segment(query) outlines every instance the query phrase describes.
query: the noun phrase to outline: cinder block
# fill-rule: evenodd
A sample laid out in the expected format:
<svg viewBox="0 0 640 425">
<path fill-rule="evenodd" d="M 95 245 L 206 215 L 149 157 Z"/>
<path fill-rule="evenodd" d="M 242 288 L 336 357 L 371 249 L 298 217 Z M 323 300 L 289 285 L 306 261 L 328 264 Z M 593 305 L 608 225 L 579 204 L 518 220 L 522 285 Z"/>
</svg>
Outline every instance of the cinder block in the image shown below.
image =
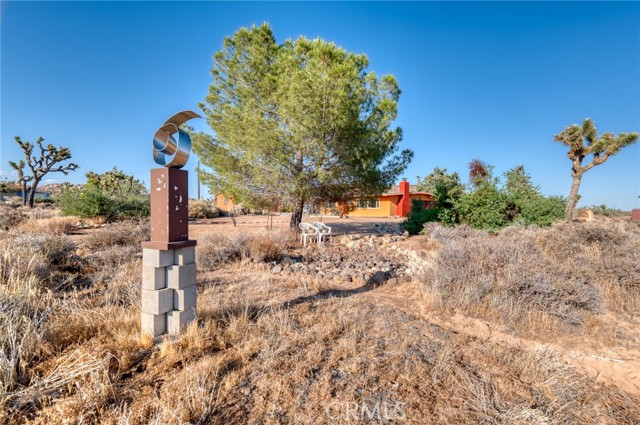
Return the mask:
<svg viewBox="0 0 640 425">
<path fill-rule="evenodd" d="M 157 290 L 161 289 L 166 288 L 166 268 L 164 267 L 142 266 L 142 289 L 153 290 Z"/>
<path fill-rule="evenodd" d="M 175 289 L 173 299 L 173 309 L 183 311 L 191 309 L 196 307 L 197 299 L 197 285 L 193 285 L 182 289 Z"/>
<path fill-rule="evenodd" d="M 167 314 L 167 330 L 169 334 L 179 334 L 181 330 L 185 327 L 191 322 L 195 320 L 195 308 L 194 308 L 182 311 L 173 310 Z"/>
<path fill-rule="evenodd" d="M 173 310 L 173 289 L 165 288 L 166 289 L 152 290 L 143 289 L 141 298 L 142 312 L 153 314 L 161 314 Z"/>
<path fill-rule="evenodd" d="M 157 315 L 143 312 L 141 314 L 141 333 L 150 335 L 154 337 L 164 334 L 167 330 L 167 314 L 165 313 Z"/>
<path fill-rule="evenodd" d="M 174 250 L 174 264 L 179 265 L 184 265 L 191 264 L 195 263 L 195 258 L 196 254 L 195 246 L 186 247 Z"/>
<path fill-rule="evenodd" d="M 174 264 L 174 254 L 173 250 L 161 250 L 157 249 L 143 248 L 143 266 L 161 267 L 165 267 Z"/>
<path fill-rule="evenodd" d="M 196 284 L 196 266 L 194 262 L 193 264 L 179 265 L 174 265 L 167 267 L 167 284 L 168 288 L 177 289 L 182 289 Z"/>
</svg>

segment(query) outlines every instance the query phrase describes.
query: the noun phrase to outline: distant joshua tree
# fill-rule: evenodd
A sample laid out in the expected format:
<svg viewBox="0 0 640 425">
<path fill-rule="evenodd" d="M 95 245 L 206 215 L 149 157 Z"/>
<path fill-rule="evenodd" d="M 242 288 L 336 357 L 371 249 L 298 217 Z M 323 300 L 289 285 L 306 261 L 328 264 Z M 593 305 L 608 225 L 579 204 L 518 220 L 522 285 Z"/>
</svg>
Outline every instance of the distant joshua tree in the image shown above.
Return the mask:
<svg viewBox="0 0 640 425">
<path fill-rule="evenodd" d="M 16 142 L 24 152 L 26 161 L 21 160 L 17 163 L 12 161 L 9 162 L 10 166 L 16 170 L 18 174 L 18 182 L 21 186 L 22 190 L 22 204 L 33 208 L 34 204 L 36 190 L 39 184 L 45 175 L 51 172 L 61 172 L 66 175 L 69 171 L 73 171 L 77 169 L 79 165 L 72 163 L 65 165 L 56 165 L 71 158 L 71 153 L 69 149 L 65 147 L 56 147 L 50 144 L 45 147 L 43 145 L 44 139 L 41 137 L 35 142 L 40 150 L 38 158 L 34 154 L 34 144 L 27 141 L 22 141 L 20 137 L 15 137 Z M 24 175 L 24 167 L 27 166 L 31 172 L 30 176 Z M 27 198 L 27 183 L 31 182 Z"/>
<path fill-rule="evenodd" d="M 594 123 L 591 119 L 586 118 L 581 126 L 576 124 L 566 127 L 562 133 L 555 135 L 555 141 L 563 144 L 569 147 L 567 155 L 572 162 L 572 175 L 573 181 L 565 210 L 567 219 L 572 219 L 578 199 L 578 192 L 583 174 L 595 166 L 602 164 L 610 157 L 618 153 L 621 149 L 634 143 L 638 140 L 638 132 L 626 133 L 621 133 L 616 136 L 612 133 L 605 133 L 597 137 L 597 130 Z M 583 161 L 588 155 L 593 155 L 591 162 L 584 166 L 581 165 Z"/>
</svg>

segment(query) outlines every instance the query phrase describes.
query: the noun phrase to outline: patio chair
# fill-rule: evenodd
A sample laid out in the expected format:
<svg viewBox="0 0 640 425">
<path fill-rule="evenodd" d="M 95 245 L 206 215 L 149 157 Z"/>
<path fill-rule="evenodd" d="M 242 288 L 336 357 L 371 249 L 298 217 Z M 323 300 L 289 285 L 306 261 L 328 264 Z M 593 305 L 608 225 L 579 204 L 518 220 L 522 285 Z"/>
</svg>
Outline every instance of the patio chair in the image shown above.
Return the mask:
<svg viewBox="0 0 640 425">
<path fill-rule="evenodd" d="M 307 239 L 317 239 L 318 236 L 317 231 L 311 224 L 307 223 L 301 223 L 300 222 L 299 227 L 301 230 L 300 238 L 301 242 L 306 248 Z"/>
<path fill-rule="evenodd" d="M 314 222 L 313 225 L 317 232 L 318 238 L 318 244 L 323 243 L 328 239 L 332 237 L 331 231 L 332 229 L 328 226 L 321 222 Z"/>
</svg>

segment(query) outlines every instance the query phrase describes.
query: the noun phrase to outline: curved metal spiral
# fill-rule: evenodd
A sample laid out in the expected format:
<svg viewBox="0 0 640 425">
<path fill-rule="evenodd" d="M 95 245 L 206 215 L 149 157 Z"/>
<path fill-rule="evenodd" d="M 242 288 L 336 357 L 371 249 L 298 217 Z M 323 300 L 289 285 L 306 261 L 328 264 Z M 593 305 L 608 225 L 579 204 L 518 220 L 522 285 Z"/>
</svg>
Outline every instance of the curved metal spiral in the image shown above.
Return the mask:
<svg viewBox="0 0 640 425">
<path fill-rule="evenodd" d="M 201 116 L 191 111 L 183 111 L 174 115 L 165 122 L 156 132 L 153 139 L 153 155 L 154 161 L 158 164 L 168 168 L 182 168 L 186 163 L 189 157 L 191 148 L 191 141 L 190 136 L 178 127 L 192 118 L 202 118 Z M 177 132 L 178 135 L 177 142 L 174 136 Z M 167 163 L 167 157 L 171 157 L 169 161 Z"/>
</svg>

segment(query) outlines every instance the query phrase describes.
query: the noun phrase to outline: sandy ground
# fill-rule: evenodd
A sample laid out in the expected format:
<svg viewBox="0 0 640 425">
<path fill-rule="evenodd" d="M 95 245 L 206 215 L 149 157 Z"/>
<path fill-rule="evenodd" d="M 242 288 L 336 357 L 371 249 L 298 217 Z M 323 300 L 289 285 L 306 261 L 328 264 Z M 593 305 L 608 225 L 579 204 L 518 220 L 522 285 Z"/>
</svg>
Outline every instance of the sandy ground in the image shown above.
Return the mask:
<svg viewBox="0 0 640 425">
<path fill-rule="evenodd" d="M 260 232 L 266 229 L 269 217 L 258 215 L 251 215 L 247 216 L 241 216 L 236 218 L 236 226 L 233 225 L 233 221 L 228 217 L 220 217 L 212 219 L 200 220 L 190 223 L 189 227 L 190 237 L 196 239 L 199 235 L 210 232 L 239 233 L 256 232 Z M 392 223 L 396 224 L 400 223 L 403 219 L 393 218 L 367 218 L 359 217 L 341 218 L 330 216 L 309 216 L 305 215 L 301 221 L 311 223 L 317 221 L 321 221 L 332 228 L 332 233 L 337 236 L 348 234 L 377 234 L 376 227 L 382 224 Z M 273 229 L 289 229 L 290 215 L 271 216 Z"/>
<path fill-rule="evenodd" d="M 423 295 L 415 284 L 404 284 L 396 287 L 380 288 L 374 291 L 354 291 L 361 296 L 381 306 L 385 305 L 404 312 L 415 318 L 438 324 L 453 331 L 467 334 L 511 346 L 526 345 L 541 345 L 561 352 L 567 362 L 576 366 L 584 373 L 600 382 L 614 385 L 631 394 L 640 395 L 640 339 L 634 330 L 635 324 L 617 322 L 612 325 L 618 331 L 630 336 L 625 345 L 618 343 L 605 343 L 600 339 L 587 336 L 567 336 L 560 341 L 554 341 L 544 337 L 539 340 L 528 340 L 515 336 L 507 330 L 488 322 L 456 313 L 447 317 L 434 313 L 428 309 Z M 201 235 L 209 232 L 240 233 L 265 231 L 267 224 L 267 216 L 243 216 L 237 218 L 235 227 L 229 217 L 201 220 L 190 224 L 190 237 L 197 239 Z M 332 227 L 335 235 L 354 234 L 377 234 L 377 227 L 389 223 L 400 223 L 402 219 L 386 218 L 348 218 L 304 216 L 303 222 L 321 221 Z M 415 236 L 399 243 L 404 247 L 419 251 L 424 244 L 424 236 Z M 289 215 L 273 216 L 273 229 L 288 229 L 290 219 Z"/>
</svg>

